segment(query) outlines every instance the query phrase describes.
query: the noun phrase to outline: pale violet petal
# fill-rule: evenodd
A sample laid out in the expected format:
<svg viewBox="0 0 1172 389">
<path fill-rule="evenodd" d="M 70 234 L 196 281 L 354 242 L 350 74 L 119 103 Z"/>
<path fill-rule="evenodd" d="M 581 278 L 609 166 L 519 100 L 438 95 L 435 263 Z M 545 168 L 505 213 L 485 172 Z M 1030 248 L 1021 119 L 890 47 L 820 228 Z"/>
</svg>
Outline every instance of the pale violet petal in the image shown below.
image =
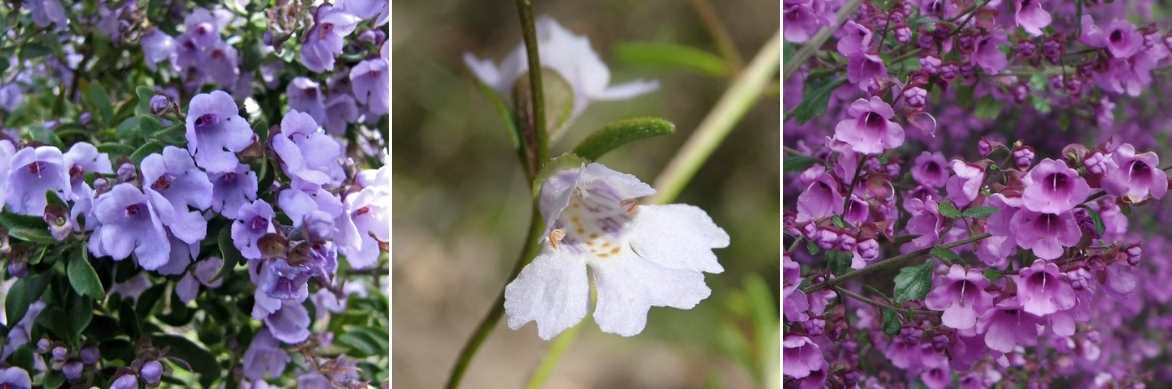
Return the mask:
<svg viewBox="0 0 1172 389">
<path fill-rule="evenodd" d="M 589 97 L 595 100 L 622 100 L 631 98 L 657 90 L 660 85 L 658 81 L 653 81 L 638 80 L 627 83 L 611 86 Z"/>
<path fill-rule="evenodd" d="M 537 324 L 538 334 L 542 339 L 548 340 L 579 322 L 586 314 L 589 297 L 589 288 L 585 262 L 565 250 L 560 251 L 547 249 L 526 266 L 515 279 L 506 286 L 505 295 L 505 310 L 508 317 L 507 324 L 512 329 L 517 329 L 534 320 Z"/>
</svg>

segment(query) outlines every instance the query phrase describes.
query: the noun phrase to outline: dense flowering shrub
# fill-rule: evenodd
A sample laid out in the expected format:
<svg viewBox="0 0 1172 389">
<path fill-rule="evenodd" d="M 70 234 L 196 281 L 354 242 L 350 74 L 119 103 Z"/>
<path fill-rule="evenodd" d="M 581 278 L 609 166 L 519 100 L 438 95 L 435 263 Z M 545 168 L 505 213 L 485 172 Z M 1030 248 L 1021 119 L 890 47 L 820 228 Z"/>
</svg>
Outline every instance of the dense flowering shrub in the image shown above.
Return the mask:
<svg viewBox="0 0 1172 389">
<path fill-rule="evenodd" d="M 1 387 L 63 386 L 129 388 L 160 385 L 268 387 L 364 387 L 387 380 L 387 298 L 384 290 L 389 238 L 389 169 L 382 166 L 388 106 L 387 2 L 356 0 L 311 6 L 299 2 L 202 4 L 171 2 L 33 0 L 7 3 L 0 11 L 0 51 L 5 59 L 0 62 L 0 255 L 6 264 Z"/>
<path fill-rule="evenodd" d="M 804 46 L 785 76 L 787 203 L 784 224 L 787 247 L 783 260 L 784 373 L 786 387 L 1138 387 L 1172 379 L 1167 362 L 1167 243 L 1159 226 L 1169 181 L 1158 152 L 1166 153 L 1165 127 L 1148 125 L 1167 116 L 1158 95 L 1168 84 L 1157 76 L 1169 65 L 1168 25 L 1134 23 L 1166 11 L 1149 1 L 785 1 L 785 40 Z"/>
</svg>

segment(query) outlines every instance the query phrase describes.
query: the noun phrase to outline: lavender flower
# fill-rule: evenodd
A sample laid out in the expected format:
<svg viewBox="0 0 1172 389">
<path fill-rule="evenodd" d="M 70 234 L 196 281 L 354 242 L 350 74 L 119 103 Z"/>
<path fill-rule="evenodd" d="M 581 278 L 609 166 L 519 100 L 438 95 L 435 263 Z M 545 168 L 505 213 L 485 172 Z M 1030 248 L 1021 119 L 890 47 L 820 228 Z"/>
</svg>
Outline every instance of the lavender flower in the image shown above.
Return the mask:
<svg viewBox="0 0 1172 389">
<path fill-rule="evenodd" d="M 1076 245 L 1081 238 L 1082 234 L 1072 212 L 1066 212 L 1058 214 L 1048 213 L 1038 213 L 1025 209 L 1016 211 L 1010 222 L 1017 243 L 1021 248 L 1029 249 L 1040 258 L 1049 260 L 1059 258 L 1063 253 L 1064 248 Z"/>
<path fill-rule="evenodd" d="M 1042 35 L 1042 29 L 1051 23 L 1051 16 L 1046 10 L 1042 8 L 1042 0 L 1014 0 L 1013 4 L 1014 10 L 1014 21 L 1028 33 L 1033 36 L 1037 36 Z"/>
<path fill-rule="evenodd" d="M 993 296 L 984 290 L 988 282 L 980 271 L 966 269 L 959 265 L 952 265 L 945 276 L 937 278 L 933 289 L 926 297 L 925 304 L 929 309 L 943 311 L 942 322 L 946 326 L 960 330 L 966 330 L 975 326 L 978 314 L 982 312 L 992 304 Z"/>
<path fill-rule="evenodd" d="M 42 216 L 47 202 L 46 191 L 54 191 L 61 199 L 70 199 L 71 187 L 68 173 L 62 153 L 59 149 L 49 146 L 42 146 L 36 148 L 28 147 L 24 148 L 12 155 L 9 163 L 6 181 L 7 185 L 4 195 L 4 202 L 12 212 L 21 214 L 37 216 Z"/>
<path fill-rule="evenodd" d="M 281 349 L 281 345 L 273 336 L 269 329 L 263 327 L 253 338 L 242 358 L 242 364 L 244 376 L 253 380 L 262 380 L 267 378 L 280 376 L 290 359 L 289 355 Z"/>
<path fill-rule="evenodd" d="M 101 224 L 92 235 L 90 241 L 90 251 L 100 256 L 109 256 L 117 260 L 125 259 L 133 252 L 140 266 L 149 270 L 157 269 L 169 262 L 170 246 L 167 234 L 159 215 L 174 212 L 167 200 L 153 191 L 144 193 L 132 185 L 123 183 L 116 186 L 110 191 L 98 197 L 95 205 L 96 215 Z"/>
<path fill-rule="evenodd" d="M 1040 318 L 1024 311 L 1016 298 L 1010 298 L 1000 302 L 993 308 L 985 312 L 981 317 L 978 323 L 978 331 L 984 332 L 986 345 L 991 349 L 1007 353 L 1012 351 L 1017 346 L 1031 346 L 1037 343 L 1038 335 L 1037 327 L 1040 322 Z"/>
<path fill-rule="evenodd" d="M 1022 197 L 1024 207 L 1034 212 L 1053 213 L 1061 213 L 1072 209 L 1086 199 L 1090 193 L 1090 188 L 1085 179 L 1079 176 L 1077 171 L 1068 167 L 1064 160 L 1055 160 L 1047 158 L 1041 161 L 1031 169 L 1023 180 L 1024 190 Z"/>
<path fill-rule="evenodd" d="M 263 319 L 264 323 L 271 333 L 273 337 L 287 344 L 296 344 L 305 341 L 310 335 L 309 329 L 310 319 L 307 310 L 299 303 L 284 301 L 279 309 Z"/>
<path fill-rule="evenodd" d="M 1121 196 L 1134 203 L 1142 202 L 1150 197 L 1158 199 L 1162 198 L 1168 189 L 1168 178 L 1166 172 L 1160 168 L 1158 155 L 1153 152 L 1148 152 L 1137 154 L 1133 146 L 1129 144 L 1123 144 L 1112 153 L 1112 166 L 1108 171 L 1103 184 L 1104 189 L 1113 195 Z"/>
<path fill-rule="evenodd" d="M 389 72 L 387 61 L 381 58 L 376 58 L 363 61 L 350 70 L 350 74 L 354 95 L 357 102 L 365 105 L 368 111 L 375 116 L 387 113 L 390 106 L 389 93 L 390 89 Z"/>
<path fill-rule="evenodd" d="M 798 379 L 807 377 L 813 372 L 824 369 L 826 364 L 819 346 L 806 336 L 787 335 L 783 342 L 783 357 L 786 362 L 783 366 L 784 370 L 784 375 Z"/>
<path fill-rule="evenodd" d="M 276 232 L 274 221 L 275 214 L 271 206 L 261 198 L 251 203 L 239 207 L 236 220 L 232 223 L 231 232 L 233 243 L 246 259 L 258 259 L 263 258 L 257 242 L 266 234 Z"/>
<path fill-rule="evenodd" d="M 289 84 L 286 89 L 286 95 L 290 109 L 308 114 L 320 125 L 324 124 L 327 120 L 325 101 L 325 97 L 318 83 L 311 80 L 305 77 L 296 77 Z"/>
<path fill-rule="evenodd" d="M 1062 310 L 1066 310 L 1074 307 L 1076 302 L 1075 292 L 1054 263 L 1045 261 L 1036 261 L 1030 266 L 1022 270 L 1014 279 L 1017 286 L 1018 298 L 1025 312 L 1041 317 L 1049 315 Z"/>
<path fill-rule="evenodd" d="M 252 131 L 247 123 L 239 114 L 238 108 L 230 95 L 218 90 L 210 93 L 196 95 L 190 102 L 186 119 L 186 138 L 188 142 L 187 148 L 198 165 L 210 172 L 217 173 L 233 171 L 238 163 L 235 153 L 241 151 L 252 143 Z"/>
<path fill-rule="evenodd" d="M 388 204 L 390 200 L 389 186 L 390 180 L 390 168 L 384 167 L 376 171 L 368 170 L 358 177 L 373 176 L 358 193 L 349 195 L 345 198 L 346 214 L 349 223 L 354 225 L 353 230 L 357 235 L 357 245 L 348 245 L 340 243 L 342 251 L 350 265 L 356 269 L 366 269 L 377 265 L 378 259 L 381 252 L 380 243 L 390 241 L 390 217 Z"/>
<path fill-rule="evenodd" d="M 0 387 L 16 389 L 32 389 L 32 384 L 29 375 L 24 369 L 17 367 L 7 367 L 9 368 L 0 369 Z"/>
<path fill-rule="evenodd" d="M 295 179 L 325 187 L 336 187 L 346 177 L 340 162 L 343 152 L 337 141 L 323 131 L 310 115 L 293 110 L 288 112 L 282 120 L 280 125 L 281 131 L 272 136 L 272 148 L 280 159 L 282 168 L 287 175 Z"/>
<path fill-rule="evenodd" d="M 332 96 L 327 100 L 325 113 L 326 117 L 325 121 L 321 126 L 329 133 L 336 136 L 344 134 L 348 124 L 357 121 L 360 114 L 356 102 L 350 95 L 344 94 L 337 94 Z"/>
<path fill-rule="evenodd" d="M 240 207 L 257 199 L 258 181 L 254 172 L 244 163 L 229 171 L 220 173 L 213 173 L 209 176 L 213 184 L 211 209 L 231 219 L 236 219 Z"/>
<path fill-rule="evenodd" d="M 890 120 L 894 115 L 894 111 L 888 104 L 877 97 L 872 97 L 868 100 L 861 98 L 850 104 L 847 110 L 848 118 L 841 121 L 835 127 L 834 139 L 847 143 L 853 151 L 865 154 L 877 154 L 889 149 L 898 147 L 904 143 L 904 129 L 897 123 Z"/>
<path fill-rule="evenodd" d="M 343 38 L 354 30 L 360 19 L 340 7 L 328 5 L 320 5 L 314 13 L 314 26 L 306 31 L 301 50 L 301 63 L 308 69 L 316 73 L 333 70 L 336 57 L 342 53 L 344 44 Z"/>
</svg>

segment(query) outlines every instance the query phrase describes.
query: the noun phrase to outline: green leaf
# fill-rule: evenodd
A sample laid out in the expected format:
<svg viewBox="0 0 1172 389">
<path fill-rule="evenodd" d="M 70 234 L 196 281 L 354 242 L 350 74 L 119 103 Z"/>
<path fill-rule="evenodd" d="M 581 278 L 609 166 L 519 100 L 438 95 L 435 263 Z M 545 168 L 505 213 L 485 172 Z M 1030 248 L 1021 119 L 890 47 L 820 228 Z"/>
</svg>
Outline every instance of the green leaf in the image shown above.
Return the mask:
<svg viewBox="0 0 1172 389">
<path fill-rule="evenodd" d="M 1092 219 L 1095 231 L 1097 235 L 1102 236 L 1105 230 L 1105 226 L 1099 211 L 1083 207 L 1089 212 Z"/>
<path fill-rule="evenodd" d="M 981 219 L 986 218 L 997 212 L 999 208 L 991 207 L 973 207 L 963 211 L 962 216 L 965 217 Z"/>
<path fill-rule="evenodd" d="M 34 354 L 32 348 L 26 344 L 15 351 L 10 358 L 10 363 L 15 366 L 20 367 L 31 372 L 34 367 Z"/>
<path fill-rule="evenodd" d="M 828 250 L 825 255 L 828 262 L 833 273 L 837 275 L 843 274 L 851 270 L 850 267 L 852 256 L 851 252 L 836 250 Z"/>
<path fill-rule="evenodd" d="M 93 300 L 89 298 L 76 294 L 71 294 L 69 309 L 68 313 L 69 317 L 68 323 L 70 324 L 73 335 L 78 337 L 88 327 L 92 319 L 93 311 Z"/>
<path fill-rule="evenodd" d="M 105 294 L 103 286 L 89 260 L 87 251 L 84 247 L 80 247 L 77 251 L 68 264 L 67 273 L 68 279 L 70 284 L 79 295 L 88 296 L 99 300 L 103 298 Z"/>
<path fill-rule="evenodd" d="M 186 338 L 175 335 L 164 334 L 150 337 L 155 345 L 166 347 L 168 351 L 168 356 L 181 361 L 180 366 L 190 366 L 191 370 L 200 375 L 200 383 L 205 387 L 209 387 L 221 374 L 221 368 L 214 355 L 203 347 Z"/>
<path fill-rule="evenodd" d="M 61 371 L 52 371 L 45 376 L 42 384 L 44 389 L 55 389 L 61 387 L 65 382 L 65 377 Z"/>
<path fill-rule="evenodd" d="M 631 142 L 651 137 L 672 134 L 675 129 L 675 125 L 661 118 L 635 118 L 620 120 L 609 124 L 589 136 L 576 146 L 573 153 L 588 160 L 595 160 L 612 150 Z"/>
<path fill-rule="evenodd" d="M 165 145 L 157 141 L 149 141 L 141 146 L 128 156 L 136 165 L 141 163 L 144 158 L 155 153 L 161 153 Z"/>
<path fill-rule="evenodd" d="M 997 118 L 1001 111 L 1002 107 L 1000 102 L 991 97 L 985 97 L 977 101 L 973 115 L 978 118 L 986 120 L 992 120 Z"/>
<path fill-rule="evenodd" d="M 54 336 L 65 341 L 72 346 L 77 344 L 77 334 L 73 332 L 73 328 L 71 323 L 73 319 L 64 310 L 60 305 L 47 305 L 45 309 L 37 316 L 36 323 L 40 326 L 49 330 Z"/>
<path fill-rule="evenodd" d="M 990 281 L 996 281 L 1004 276 L 1000 271 L 992 268 L 988 268 L 983 271 L 985 277 Z"/>
<path fill-rule="evenodd" d="M 930 254 L 934 257 L 939 258 L 951 264 L 957 262 L 961 261 L 962 259 L 959 255 L 950 249 L 939 246 L 935 246 L 930 250 Z"/>
<path fill-rule="evenodd" d="M 48 233 L 48 226 L 42 218 L 16 214 L 3 211 L 0 215 L 0 226 L 7 230 L 9 236 L 24 241 L 32 243 L 49 244 L 54 244 L 59 243 Z"/>
<path fill-rule="evenodd" d="M 92 82 L 81 85 L 82 99 L 88 109 L 92 110 L 93 117 L 101 127 L 109 126 L 114 116 L 114 110 L 107 92 L 101 84 L 96 82 Z"/>
<path fill-rule="evenodd" d="M 137 150 L 133 147 L 125 144 L 117 143 L 103 143 L 96 145 L 96 148 L 103 153 L 111 154 L 111 160 L 115 160 L 117 156 L 128 156 L 132 154 Z"/>
<path fill-rule="evenodd" d="M 150 108 L 150 99 L 155 95 L 153 88 L 148 86 L 139 86 L 135 88 L 136 104 L 134 110 L 135 116 L 147 116 L 152 115 Z"/>
<path fill-rule="evenodd" d="M 20 51 L 20 58 L 23 60 L 38 58 L 49 54 L 52 52 L 51 48 L 43 44 L 37 43 L 27 43 L 22 45 Z"/>
<path fill-rule="evenodd" d="M 723 59 L 717 55 L 700 49 L 675 43 L 661 42 L 625 42 L 617 45 L 614 50 L 615 58 L 619 61 L 656 70 L 681 69 L 715 77 L 723 77 L 729 75 L 729 68 Z"/>
<path fill-rule="evenodd" d="M 799 105 L 792 111 L 799 124 L 804 123 L 817 116 L 823 114 L 826 110 L 830 96 L 835 88 L 844 83 L 846 79 L 832 72 L 816 74 L 810 76 L 805 83 L 803 99 Z"/>
<path fill-rule="evenodd" d="M 921 299 L 928 293 L 931 288 L 931 268 L 928 262 L 920 265 L 904 267 L 900 271 L 894 280 L 895 287 L 893 296 L 896 303 L 902 303 L 908 301 Z"/>
<path fill-rule="evenodd" d="M 22 319 L 28 310 L 29 305 L 38 299 L 44 291 L 47 285 L 47 281 L 44 275 L 30 275 L 30 276 L 18 279 L 9 290 L 5 300 L 5 309 L 7 321 L 10 325 L 17 323 Z"/>
<path fill-rule="evenodd" d="M 520 140 L 522 136 L 519 128 L 516 124 L 513 116 L 512 111 L 506 101 L 493 88 L 482 82 L 476 81 L 478 87 L 484 96 L 488 98 L 494 109 L 501 118 L 507 130 L 514 149 L 521 148 Z"/>
<path fill-rule="evenodd" d="M 817 159 L 804 155 L 786 154 L 783 159 L 783 173 L 802 171 L 817 163 Z"/>
<path fill-rule="evenodd" d="M 883 331 L 890 336 L 897 336 L 901 331 L 902 325 L 896 311 L 885 308 L 882 311 L 882 319 Z"/>
<path fill-rule="evenodd" d="M 234 244 L 231 237 L 231 229 L 229 225 L 221 229 L 217 237 L 217 243 L 221 253 L 221 257 L 224 262 L 222 267 L 214 279 L 222 279 L 232 272 L 238 263 L 245 263 L 246 261 Z"/>
<path fill-rule="evenodd" d="M 938 203 L 938 210 L 939 214 L 945 217 L 952 219 L 962 217 L 962 214 L 960 210 L 956 208 L 954 204 L 950 200 L 944 199 Z"/>
</svg>

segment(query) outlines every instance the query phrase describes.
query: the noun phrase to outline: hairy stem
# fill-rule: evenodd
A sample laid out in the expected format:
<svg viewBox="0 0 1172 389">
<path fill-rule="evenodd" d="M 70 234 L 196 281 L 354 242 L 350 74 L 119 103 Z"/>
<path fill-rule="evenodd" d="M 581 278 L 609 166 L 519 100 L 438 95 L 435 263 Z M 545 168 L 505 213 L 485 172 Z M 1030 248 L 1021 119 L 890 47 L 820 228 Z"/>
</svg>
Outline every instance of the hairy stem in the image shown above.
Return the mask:
<svg viewBox="0 0 1172 389">
<path fill-rule="evenodd" d="M 953 248 L 982 240 L 991 236 L 989 233 L 981 233 L 962 240 L 956 241 L 941 245 L 921 249 L 904 254 L 888 258 L 877 262 L 867 267 L 846 273 L 839 277 L 808 286 L 801 290 L 807 293 L 818 290 L 839 285 L 851 279 L 859 277 L 882 270 L 902 266 L 913 261 L 921 259 L 929 256 L 931 250 L 935 247 L 941 247 L 947 249 Z"/>
<path fill-rule="evenodd" d="M 779 37 L 776 33 L 758 52 L 750 64 L 733 82 L 681 149 L 662 172 L 655 182 L 658 193 L 649 200 L 653 203 L 662 203 L 674 199 L 700 168 L 705 161 L 746 113 L 757 101 L 766 87 L 773 84 L 770 80 L 777 70 L 780 47 Z"/>
<path fill-rule="evenodd" d="M 536 171 L 540 171 L 548 159 L 548 134 L 546 126 L 546 121 L 541 65 L 535 27 L 532 4 L 532 0 L 516 0 L 516 5 L 520 16 L 524 43 L 526 50 L 529 71 L 528 73 L 531 89 L 530 95 L 532 108 L 531 125 L 535 132 L 535 144 L 536 160 L 532 168 Z"/>
</svg>

